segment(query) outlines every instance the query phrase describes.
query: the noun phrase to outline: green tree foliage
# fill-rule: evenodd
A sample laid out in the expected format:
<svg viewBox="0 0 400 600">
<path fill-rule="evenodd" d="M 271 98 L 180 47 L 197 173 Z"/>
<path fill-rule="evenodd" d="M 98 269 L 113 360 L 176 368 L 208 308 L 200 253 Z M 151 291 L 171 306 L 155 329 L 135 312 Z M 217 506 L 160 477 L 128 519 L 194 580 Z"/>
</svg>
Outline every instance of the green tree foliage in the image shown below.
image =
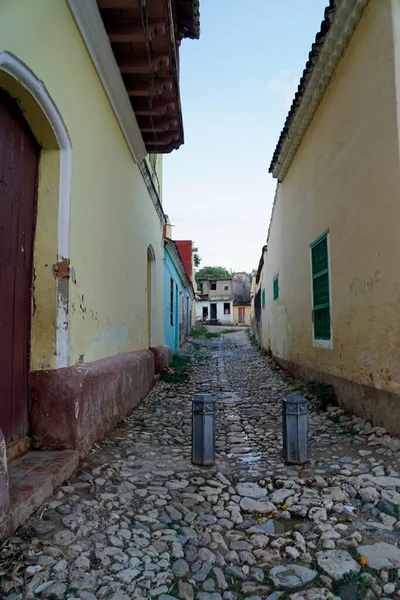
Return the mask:
<svg viewBox="0 0 400 600">
<path fill-rule="evenodd" d="M 199 267 L 202 259 L 196 252 L 194 255 L 194 265 L 197 269 Z"/>
<path fill-rule="evenodd" d="M 222 278 L 229 277 L 232 275 L 226 268 L 219 266 L 205 266 L 196 272 L 196 282 L 201 278 Z"/>
</svg>

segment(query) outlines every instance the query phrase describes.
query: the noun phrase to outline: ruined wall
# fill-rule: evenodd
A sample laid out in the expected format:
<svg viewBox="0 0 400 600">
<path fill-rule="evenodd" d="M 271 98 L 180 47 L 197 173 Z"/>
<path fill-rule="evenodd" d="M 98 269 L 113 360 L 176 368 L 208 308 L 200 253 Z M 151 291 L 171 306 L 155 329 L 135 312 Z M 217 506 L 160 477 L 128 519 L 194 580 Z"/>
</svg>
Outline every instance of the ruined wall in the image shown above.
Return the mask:
<svg viewBox="0 0 400 600">
<path fill-rule="evenodd" d="M 69 286 L 70 342 L 70 364 L 92 361 L 124 352 L 143 349 L 148 346 L 147 317 L 147 247 L 152 245 L 156 258 L 156 298 L 162 298 L 163 256 L 161 225 L 138 167 L 134 162 L 104 90 L 66 4 L 63 0 L 42 0 L 38 2 L 15 0 L 0 6 L 0 52 L 6 50 L 26 64 L 47 89 L 63 119 L 72 144 L 71 213 L 70 228 L 70 264 L 72 276 Z M 34 316 L 32 334 L 32 369 L 54 368 L 55 364 L 55 315 L 56 293 L 52 267 L 57 261 L 57 228 L 58 210 L 56 194 L 59 168 L 59 154 L 55 148 L 54 155 L 42 156 L 39 186 L 39 217 L 35 243 L 35 299 L 37 312 Z M 163 306 L 160 300 L 157 305 L 156 344 L 163 344 Z M 42 169 L 44 159 L 55 164 L 44 180 Z M 157 160 L 156 169 L 161 184 L 161 160 Z M 41 204 L 47 194 L 50 200 Z"/>
<path fill-rule="evenodd" d="M 288 365 L 300 365 L 306 371 L 351 382 L 390 393 L 400 391 L 399 309 L 400 287 L 398 260 L 400 253 L 400 179 L 393 44 L 390 0 L 370 0 L 303 139 L 284 180 L 278 187 L 261 285 L 266 291 L 266 304 L 262 335 L 263 346 Z M 330 348 L 316 347 L 313 337 L 310 257 L 310 244 L 329 229 L 329 248 L 332 340 Z M 396 415 L 397 425 L 393 425 L 393 400 L 386 402 L 384 394 L 380 394 L 374 418 L 400 432 L 400 414 Z M 365 393 L 351 394 L 347 391 L 340 400 L 357 412 L 372 415 L 373 400 L 364 401 Z M 279 273 L 279 299 L 273 301 L 273 277 Z"/>
<path fill-rule="evenodd" d="M 250 302 L 251 279 L 249 274 L 244 272 L 239 273 L 234 273 L 232 280 L 232 288 L 234 299 L 239 301 L 246 302 Z"/>
</svg>

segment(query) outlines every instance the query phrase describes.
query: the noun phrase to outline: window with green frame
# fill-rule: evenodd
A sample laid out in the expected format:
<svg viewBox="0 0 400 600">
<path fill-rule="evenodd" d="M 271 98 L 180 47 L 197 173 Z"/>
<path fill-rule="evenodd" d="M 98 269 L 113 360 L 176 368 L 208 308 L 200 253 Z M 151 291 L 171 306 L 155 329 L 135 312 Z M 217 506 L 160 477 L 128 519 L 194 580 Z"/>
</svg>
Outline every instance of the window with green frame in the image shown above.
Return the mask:
<svg viewBox="0 0 400 600">
<path fill-rule="evenodd" d="M 265 308 L 266 300 L 265 293 L 265 289 L 262 289 L 262 295 L 261 293 L 262 303 L 262 308 Z"/>
<path fill-rule="evenodd" d="M 273 299 L 274 301 L 278 299 L 279 297 L 279 275 L 276 275 L 273 280 Z"/>
<path fill-rule="evenodd" d="M 330 312 L 329 274 L 328 247 L 328 230 L 310 245 L 311 253 L 312 284 L 313 302 L 314 340 L 331 340 Z"/>
</svg>

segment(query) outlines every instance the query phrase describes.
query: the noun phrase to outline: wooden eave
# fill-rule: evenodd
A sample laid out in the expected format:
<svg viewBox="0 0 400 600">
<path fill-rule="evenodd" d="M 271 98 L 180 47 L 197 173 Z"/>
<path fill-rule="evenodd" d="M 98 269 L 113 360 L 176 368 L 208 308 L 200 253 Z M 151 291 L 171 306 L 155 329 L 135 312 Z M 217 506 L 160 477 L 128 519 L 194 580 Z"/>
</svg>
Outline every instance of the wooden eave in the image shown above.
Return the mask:
<svg viewBox="0 0 400 600">
<path fill-rule="evenodd" d="M 195 37 L 198 26 L 198 16 L 191 14 L 187 0 L 96 0 L 119 68 L 148 153 L 168 153 L 184 144 L 184 138 L 179 83 L 179 48 L 182 37 Z M 195 0 L 190 0 L 192 7 L 199 7 Z"/>
</svg>

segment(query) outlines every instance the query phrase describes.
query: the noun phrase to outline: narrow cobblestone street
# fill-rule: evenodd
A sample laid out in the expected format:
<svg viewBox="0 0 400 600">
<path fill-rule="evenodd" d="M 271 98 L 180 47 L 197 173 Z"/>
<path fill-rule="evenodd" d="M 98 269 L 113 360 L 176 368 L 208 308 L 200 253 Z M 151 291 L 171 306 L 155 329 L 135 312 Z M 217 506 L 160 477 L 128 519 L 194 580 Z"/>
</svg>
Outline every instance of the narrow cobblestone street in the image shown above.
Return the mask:
<svg viewBox="0 0 400 600">
<path fill-rule="evenodd" d="M 191 338 L 182 351 L 191 358 L 189 381 L 177 384 L 160 381 L 140 407 L 86 457 L 79 471 L 51 499 L 2 546 L 0 553 L 2 580 L 0 597 L 14 600 L 38 598 L 96 600 L 127 600 L 135 597 L 192 600 L 252 600 L 285 598 L 315 600 L 338 596 L 347 600 L 383 597 L 400 598 L 400 441 L 389 437 L 383 430 L 330 406 L 327 412 L 317 412 L 310 407 L 310 463 L 301 468 L 282 464 L 281 399 L 300 385 L 280 371 L 269 358 L 260 354 L 243 330 L 211 339 Z M 211 392 L 217 400 L 217 461 L 214 468 L 195 468 L 191 463 L 191 399 L 196 392 Z"/>
</svg>

